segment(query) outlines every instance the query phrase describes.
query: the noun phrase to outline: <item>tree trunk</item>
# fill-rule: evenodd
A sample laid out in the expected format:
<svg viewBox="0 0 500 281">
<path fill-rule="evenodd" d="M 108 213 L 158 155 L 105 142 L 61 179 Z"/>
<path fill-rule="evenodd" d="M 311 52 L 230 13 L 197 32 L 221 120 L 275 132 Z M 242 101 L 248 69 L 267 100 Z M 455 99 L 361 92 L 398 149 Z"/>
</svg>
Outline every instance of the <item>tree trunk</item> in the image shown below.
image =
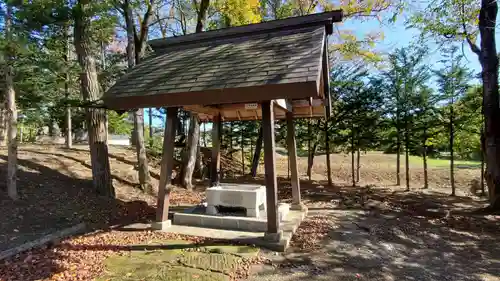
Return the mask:
<svg viewBox="0 0 500 281">
<path fill-rule="evenodd" d="M 4 147 L 7 143 L 7 117 L 6 104 L 5 97 L 3 94 L 0 98 L 2 101 L 0 105 L 0 146 Z"/>
<path fill-rule="evenodd" d="M 228 139 L 229 143 L 230 153 L 232 153 L 233 147 L 233 123 L 231 122 L 229 122 L 229 134 Z"/>
<path fill-rule="evenodd" d="M 198 149 L 199 136 L 200 130 L 199 120 L 196 113 L 191 113 L 189 129 L 187 144 L 186 158 L 184 164 L 183 173 L 181 182 L 181 186 L 191 191 L 193 186 L 192 182 L 192 178 L 194 171 Z"/>
<path fill-rule="evenodd" d="M 455 191 L 454 170 L 454 120 L 453 101 L 453 97 L 452 100 L 450 108 L 450 114 L 449 135 L 449 139 L 450 159 L 450 182 L 452 191 L 451 196 L 455 196 L 456 192 Z"/>
<path fill-rule="evenodd" d="M 262 148 L 263 136 L 262 126 L 261 126 L 256 144 L 253 158 L 252 162 L 252 166 L 251 173 L 252 177 L 256 177 L 258 167 L 261 153 Z"/>
<path fill-rule="evenodd" d="M 351 131 L 351 169 L 352 183 L 352 187 L 354 187 L 356 186 L 355 169 L 355 145 L 354 130 L 354 126 L 352 126 Z"/>
<path fill-rule="evenodd" d="M 317 135 L 315 140 L 314 141 L 313 146 L 309 151 L 308 163 L 307 174 L 309 178 L 309 180 L 311 180 L 312 174 L 312 169 L 314 161 L 314 157 L 316 153 L 317 146 L 319 142 L 320 138 L 320 134 L 318 135 Z M 316 131 L 319 131 L 320 129 L 320 120 L 318 120 L 315 127 Z M 313 129 L 310 127 L 308 127 L 309 130 Z M 310 136 L 313 134 L 312 133 L 308 135 Z"/>
<path fill-rule="evenodd" d="M 423 160 L 424 178 L 424 187 L 422 188 L 427 189 L 428 187 L 428 175 L 427 156 L 427 147 L 426 143 L 427 137 L 427 127 L 424 127 L 423 149 Z"/>
<path fill-rule="evenodd" d="M 153 121 L 153 109 L 151 108 L 148 109 L 149 133 L 149 142 L 151 147 L 153 143 L 153 135 L 154 135 L 152 123 Z"/>
<path fill-rule="evenodd" d="M 396 168 L 396 185 L 399 186 L 401 185 L 400 178 L 400 160 L 401 144 L 401 140 L 400 119 L 400 95 L 398 91 L 396 94 L 396 129 L 397 133 L 396 148 L 397 157 L 396 162 L 397 167 Z"/>
<path fill-rule="evenodd" d="M 136 127 L 132 128 L 130 140 L 130 144 L 135 147 L 137 144 L 137 136 L 135 132 L 135 128 Z M 134 114 L 133 112 L 129 112 L 129 118 L 133 120 L 132 122 L 136 122 L 134 120 L 135 116 L 134 118 Z"/>
<path fill-rule="evenodd" d="M 66 124 L 66 141 L 65 139 L 66 148 L 71 149 L 72 147 L 72 130 L 71 107 L 68 105 L 66 105 L 66 120 L 65 118 Z M 64 25 L 64 34 L 66 42 L 65 46 L 65 50 L 64 59 L 67 67 L 69 67 L 70 46 L 69 29 L 69 24 Z M 66 99 L 69 99 L 69 83 L 70 79 L 69 74 L 69 69 L 66 69 L 65 72 L 65 83 L 64 81 L 65 95 Z"/>
<path fill-rule="evenodd" d="M 360 149 L 358 146 L 357 151 L 357 155 L 356 172 L 356 182 L 359 183 L 360 179 Z"/>
<path fill-rule="evenodd" d="M 311 140 L 312 136 L 311 120 L 307 120 L 308 124 L 307 122 L 308 139 L 307 137 L 308 151 L 308 166 L 309 166 L 311 155 Z M 307 171 L 308 180 L 311 181 L 311 174 L 309 168 Z"/>
<path fill-rule="evenodd" d="M 206 128 L 206 124 L 204 121 L 203 126 L 203 141 L 204 147 L 207 147 L 207 142 L 206 135 L 207 137 Z"/>
<path fill-rule="evenodd" d="M 485 152 L 486 154 L 485 147 L 484 127 L 484 125 L 483 125 L 481 129 L 481 139 L 480 137 L 481 145 L 481 167 L 480 182 L 481 192 L 481 196 L 485 196 L 485 185 L 484 181 L 485 177 L 485 161 L 486 157 Z M 483 124 L 484 124 L 484 120 L 483 119 Z"/>
<path fill-rule="evenodd" d="M 241 131 L 241 141 L 240 145 L 241 147 L 241 151 L 242 157 L 241 155 L 242 165 L 242 176 L 246 175 L 245 174 L 245 160 L 244 143 L 244 134 L 242 128 Z"/>
<path fill-rule="evenodd" d="M 410 189 L 410 182 L 409 163 L 409 128 L 408 116 L 405 116 L 405 162 L 405 171 L 406 189 L 404 190 L 409 191 Z"/>
<path fill-rule="evenodd" d="M 203 179 L 203 166 L 201 150 L 201 146 L 200 142 L 198 142 L 197 149 L 195 165 L 195 171 L 197 171 L 198 172 L 193 174 L 199 179 Z"/>
<path fill-rule="evenodd" d="M 150 182 L 150 178 L 146 147 L 144 137 L 144 109 L 139 109 L 134 112 L 134 130 L 137 141 L 135 145 L 138 165 L 139 183 L 141 189 L 147 192 L 152 192 L 152 187 Z"/>
<path fill-rule="evenodd" d="M 250 141 L 250 155 L 253 155 L 254 151 L 253 146 L 253 142 L 251 138 Z"/>
<path fill-rule="evenodd" d="M 8 131 L 7 142 L 8 146 L 7 181 L 7 190 L 8 196 L 13 200 L 18 200 L 17 181 L 17 117 L 16 98 L 13 81 L 13 62 L 10 52 L 5 52 L 5 69 L 4 73 L 5 77 L 5 90 L 7 105 L 7 115 Z M 7 7 L 7 13 L 5 19 L 5 31 L 7 42 L 8 44 L 12 44 L 12 32 L 11 28 L 12 24 L 12 6 L 8 4 Z"/>
<path fill-rule="evenodd" d="M 496 20 L 498 9 L 498 1 L 482 0 L 479 18 L 479 26 L 481 41 L 481 49 L 478 53 L 482 68 L 483 92 L 483 106 L 485 122 L 486 169 L 485 177 L 488 186 L 490 203 L 490 208 L 500 210 L 500 128 L 497 124 L 500 124 L 499 92 L 498 83 L 498 65 L 499 63 L 496 48 L 495 36 Z"/>
<path fill-rule="evenodd" d="M 325 129 L 324 127 L 325 135 L 325 143 L 326 157 L 327 169 L 327 173 L 328 185 L 331 186 L 332 186 L 331 164 L 330 157 L 330 143 L 329 139 L 328 122 L 325 122 Z"/>
<path fill-rule="evenodd" d="M 314 159 L 316 152 L 319 140 L 317 138 L 313 144 L 312 148 L 309 155 L 308 161 L 307 174 L 309 178 L 312 178 L 312 168 L 314 163 Z"/>
<path fill-rule="evenodd" d="M 198 150 L 200 131 L 199 119 L 196 113 L 190 113 L 189 133 L 187 140 L 187 148 L 185 160 L 183 163 L 181 185 L 188 190 L 192 190 L 192 179 L 196 164 L 197 155 L 199 150 Z M 202 32 L 204 28 L 207 10 L 209 5 L 209 0 L 202 0 L 198 12 L 196 29 L 196 33 Z"/>
<path fill-rule="evenodd" d="M 136 153 L 138 166 L 139 184 L 141 189 L 147 192 L 151 192 L 152 188 L 150 182 L 149 165 L 148 167 L 147 153 L 144 138 L 144 109 L 138 109 L 133 113 L 133 120 L 134 126 L 132 134 L 135 148 L 136 148 Z M 138 60 L 134 35 L 134 31 L 133 16 L 129 1 L 130 0 L 125 0 L 123 7 L 127 30 L 127 59 L 129 72 L 138 62 Z"/>
<path fill-rule="evenodd" d="M 95 61 L 92 55 L 91 32 L 90 28 L 92 15 L 89 12 L 91 9 L 89 0 L 79 0 L 75 9 L 75 17 L 74 42 L 78 60 L 82 70 L 80 76 L 82 97 L 86 101 L 95 101 L 101 98 Z M 115 197 L 115 192 L 112 183 L 108 154 L 106 118 L 106 113 L 104 109 L 88 108 L 86 111 L 86 117 L 91 158 L 93 182 L 93 185 L 97 192 L 106 196 Z"/>
<path fill-rule="evenodd" d="M 401 145 L 399 139 L 399 134 L 398 132 L 398 136 L 396 152 L 397 153 L 396 156 L 397 157 L 396 162 L 396 185 L 399 186 L 401 185 L 400 174 L 400 167 L 401 163 L 400 156 Z"/>
</svg>

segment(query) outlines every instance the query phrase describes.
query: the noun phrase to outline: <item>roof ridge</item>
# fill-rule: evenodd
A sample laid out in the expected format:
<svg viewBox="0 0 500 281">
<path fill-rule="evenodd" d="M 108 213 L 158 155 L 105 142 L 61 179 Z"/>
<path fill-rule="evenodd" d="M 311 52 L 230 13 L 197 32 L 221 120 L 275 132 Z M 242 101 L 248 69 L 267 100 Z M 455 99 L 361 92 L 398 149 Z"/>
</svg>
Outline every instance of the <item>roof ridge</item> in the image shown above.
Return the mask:
<svg viewBox="0 0 500 281">
<path fill-rule="evenodd" d="M 158 48 L 170 47 L 172 46 L 189 43 L 202 42 L 231 37 L 240 37 L 244 35 L 253 34 L 263 32 L 268 32 L 271 30 L 278 30 L 305 27 L 307 26 L 324 24 L 326 28 L 327 34 L 331 34 L 333 30 L 332 23 L 342 21 L 342 10 L 336 10 L 325 12 L 302 16 L 276 20 L 253 24 L 249 24 L 235 27 L 226 28 L 196 33 L 175 37 L 171 37 L 163 39 L 156 39 L 148 41 L 148 43 L 153 49 Z"/>
</svg>

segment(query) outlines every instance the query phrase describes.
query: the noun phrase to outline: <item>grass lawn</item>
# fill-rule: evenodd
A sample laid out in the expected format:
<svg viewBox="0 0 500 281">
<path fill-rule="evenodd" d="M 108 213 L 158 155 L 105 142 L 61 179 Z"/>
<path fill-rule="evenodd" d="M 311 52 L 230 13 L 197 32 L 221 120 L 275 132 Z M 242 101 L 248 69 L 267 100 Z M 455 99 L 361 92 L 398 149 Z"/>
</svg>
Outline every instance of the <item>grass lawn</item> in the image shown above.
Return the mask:
<svg viewBox="0 0 500 281">
<path fill-rule="evenodd" d="M 471 169 L 480 168 L 481 163 L 480 161 L 462 160 L 455 160 L 454 163 L 456 168 L 464 168 Z M 445 167 L 449 167 L 450 163 L 450 160 L 446 159 L 442 159 L 428 158 L 427 162 L 429 167 L 434 167 L 438 168 Z M 413 165 L 423 165 L 423 162 L 422 157 L 416 156 L 410 156 L 410 163 Z M 404 163 L 404 155 L 402 155 L 402 163 Z"/>
</svg>

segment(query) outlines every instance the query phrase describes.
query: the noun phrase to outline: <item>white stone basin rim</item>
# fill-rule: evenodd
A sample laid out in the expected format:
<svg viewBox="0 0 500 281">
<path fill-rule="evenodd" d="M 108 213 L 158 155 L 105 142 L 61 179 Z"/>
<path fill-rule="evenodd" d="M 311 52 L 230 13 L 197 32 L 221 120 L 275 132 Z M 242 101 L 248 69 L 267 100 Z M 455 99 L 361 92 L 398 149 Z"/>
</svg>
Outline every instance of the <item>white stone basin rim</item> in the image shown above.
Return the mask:
<svg viewBox="0 0 500 281">
<path fill-rule="evenodd" d="M 218 186 L 209 188 L 206 190 L 207 202 L 207 214 L 216 215 L 217 211 L 216 206 L 236 207 L 246 208 L 246 216 L 251 217 L 258 217 L 260 212 L 259 212 L 261 205 L 265 211 L 266 209 L 266 190 L 265 186 L 257 185 L 233 184 L 222 184 Z"/>
<path fill-rule="evenodd" d="M 220 185 L 208 188 L 207 190 L 221 190 L 219 189 L 228 190 L 246 191 L 250 191 L 254 192 L 254 191 L 263 187 L 264 187 L 265 190 L 265 186 L 260 185 L 242 184 L 220 184 Z"/>
</svg>

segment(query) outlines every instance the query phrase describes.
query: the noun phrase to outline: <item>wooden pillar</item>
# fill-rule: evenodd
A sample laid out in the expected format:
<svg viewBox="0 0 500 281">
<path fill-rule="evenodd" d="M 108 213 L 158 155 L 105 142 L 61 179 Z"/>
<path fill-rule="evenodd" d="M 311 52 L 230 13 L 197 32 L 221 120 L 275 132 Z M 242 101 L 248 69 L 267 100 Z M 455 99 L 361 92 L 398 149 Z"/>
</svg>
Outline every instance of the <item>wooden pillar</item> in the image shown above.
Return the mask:
<svg viewBox="0 0 500 281">
<path fill-rule="evenodd" d="M 297 159 L 296 146 L 295 131 L 293 121 L 293 112 L 286 112 L 287 130 L 287 144 L 288 148 L 289 162 L 291 174 L 292 197 L 293 199 L 291 209 L 303 209 L 303 205 L 301 204 L 300 183 L 298 170 Z"/>
<path fill-rule="evenodd" d="M 276 164 L 275 147 L 274 114 L 273 105 L 271 101 L 262 102 L 262 125 L 263 131 L 264 153 L 265 175 L 267 215 L 267 225 L 268 229 L 266 235 L 273 240 L 279 240 L 279 220 L 277 204 L 277 182 L 275 168 Z"/>
<path fill-rule="evenodd" d="M 214 117 L 212 129 L 212 145 L 211 168 L 211 186 L 215 186 L 219 185 L 220 181 L 220 152 L 221 131 L 222 127 L 221 117 L 222 116 L 218 115 Z"/>
<path fill-rule="evenodd" d="M 161 230 L 171 225 L 168 219 L 169 203 L 169 197 L 171 189 L 171 184 L 172 172 L 174 165 L 174 152 L 176 129 L 178 118 L 178 107 L 167 108 L 167 116 L 165 124 L 165 128 L 163 146 L 163 151 L 160 176 L 156 216 L 156 223 L 153 224 L 153 228 Z"/>
</svg>

